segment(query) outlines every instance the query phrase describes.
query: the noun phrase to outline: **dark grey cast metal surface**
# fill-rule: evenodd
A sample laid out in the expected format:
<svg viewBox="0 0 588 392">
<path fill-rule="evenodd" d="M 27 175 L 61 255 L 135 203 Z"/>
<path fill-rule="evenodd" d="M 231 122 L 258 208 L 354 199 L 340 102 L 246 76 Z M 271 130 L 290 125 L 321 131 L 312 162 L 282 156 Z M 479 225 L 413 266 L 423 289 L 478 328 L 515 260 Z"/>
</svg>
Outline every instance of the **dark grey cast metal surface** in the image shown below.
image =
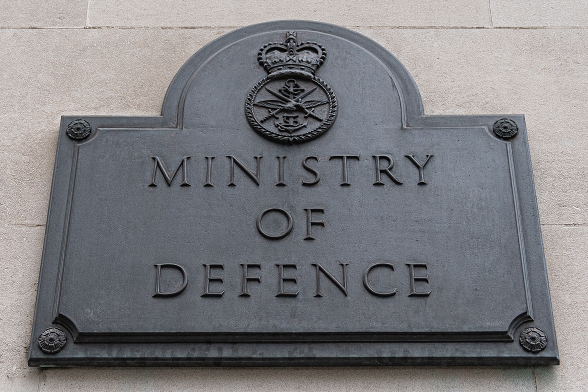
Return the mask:
<svg viewBox="0 0 588 392">
<path fill-rule="evenodd" d="M 559 363 L 524 117 L 519 115 L 425 116 L 416 84 L 398 60 L 372 40 L 337 26 L 305 21 L 279 21 L 239 29 L 208 44 L 186 62 L 169 85 L 160 117 L 63 116 L 61 123 L 29 358 L 30 366 L 321 366 L 347 365 L 546 365 Z"/>
</svg>

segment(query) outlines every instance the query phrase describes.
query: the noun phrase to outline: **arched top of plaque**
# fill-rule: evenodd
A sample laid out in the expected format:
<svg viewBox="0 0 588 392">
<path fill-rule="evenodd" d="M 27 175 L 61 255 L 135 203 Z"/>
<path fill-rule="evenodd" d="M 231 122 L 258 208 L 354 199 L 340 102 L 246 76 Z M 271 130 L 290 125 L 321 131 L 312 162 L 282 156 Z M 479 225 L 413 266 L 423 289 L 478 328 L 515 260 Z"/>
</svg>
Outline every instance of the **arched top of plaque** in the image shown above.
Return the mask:
<svg viewBox="0 0 588 392">
<path fill-rule="evenodd" d="M 162 114 L 169 125 L 189 129 L 220 129 L 253 132 L 269 141 L 286 144 L 306 143 L 335 129 L 350 129 L 390 126 L 394 128 L 406 127 L 410 119 L 419 118 L 423 115 L 422 101 L 416 84 L 404 66 L 384 48 L 370 39 L 347 29 L 323 23 L 303 21 L 276 21 L 246 27 L 230 33 L 208 44 L 191 57 L 178 72 L 169 86 L 163 103 Z"/>
</svg>

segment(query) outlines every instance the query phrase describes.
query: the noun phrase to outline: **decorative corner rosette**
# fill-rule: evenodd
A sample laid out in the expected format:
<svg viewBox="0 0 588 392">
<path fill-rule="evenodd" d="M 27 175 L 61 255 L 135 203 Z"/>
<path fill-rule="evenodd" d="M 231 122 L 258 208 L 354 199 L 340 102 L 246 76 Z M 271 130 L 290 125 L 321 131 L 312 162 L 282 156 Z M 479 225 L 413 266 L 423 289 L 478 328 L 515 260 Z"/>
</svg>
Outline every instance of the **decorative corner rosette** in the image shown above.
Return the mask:
<svg viewBox="0 0 588 392">
<path fill-rule="evenodd" d="M 61 329 L 52 327 L 47 329 L 39 336 L 38 341 L 39 346 L 44 353 L 50 354 L 54 354 L 58 352 L 65 346 L 67 342 L 67 338 L 65 333 Z"/>
<path fill-rule="evenodd" d="M 516 136 L 518 132 L 518 128 L 517 124 L 513 121 L 507 118 L 503 118 L 495 122 L 493 126 L 493 130 L 496 135 L 504 139 L 508 139 L 512 138 Z"/>
<path fill-rule="evenodd" d="M 87 138 L 91 133 L 91 128 L 90 124 L 86 121 L 81 119 L 77 119 L 69 123 L 66 132 L 68 136 L 72 139 L 77 140 L 81 140 Z"/>
<path fill-rule="evenodd" d="M 527 351 L 533 353 L 537 353 L 543 350 L 547 345 L 547 337 L 545 333 L 540 329 L 535 327 L 529 327 L 522 331 L 520 335 L 519 342 L 522 347 Z"/>
<path fill-rule="evenodd" d="M 288 32 L 283 43 L 268 43 L 261 48 L 258 54 L 258 61 L 269 74 L 258 82 L 249 93 L 245 105 L 247 119 L 252 128 L 261 135 L 273 141 L 288 144 L 300 144 L 314 139 L 325 133 L 334 123 L 337 113 L 337 100 L 330 86 L 314 74 L 326 59 L 327 53 L 324 47 L 317 43 L 311 42 L 297 43 L 297 32 Z"/>
</svg>

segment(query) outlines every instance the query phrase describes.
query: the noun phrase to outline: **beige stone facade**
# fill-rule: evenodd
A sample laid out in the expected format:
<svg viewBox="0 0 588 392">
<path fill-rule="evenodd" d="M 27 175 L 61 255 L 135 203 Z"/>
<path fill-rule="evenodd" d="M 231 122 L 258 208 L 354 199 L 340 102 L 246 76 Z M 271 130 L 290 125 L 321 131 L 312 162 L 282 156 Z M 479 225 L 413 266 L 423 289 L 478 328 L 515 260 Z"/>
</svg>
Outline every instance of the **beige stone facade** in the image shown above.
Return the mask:
<svg viewBox="0 0 588 392">
<path fill-rule="evenodd" d="M 588 279 L 585 271 L 588 252 L 588 184 L 583 177 L 588 173 L 588 102 L 588 2 L 577 0 L 387 0 L 302 0 L 298 1 L 218 0 L 212 2 L 172 0 L 0 0 L 0 241 L 0 327 L 3 334 L 0 345 L 0 391 L 450 391 L 582 391 L 588 389 Z M 561 360 L 559 367 L 426 368 L 194 368 L 111 368 L 49 369 L 29 368 L 26 363 L 60 116 L 65 114 L 128 115 L 158 115 L 167 86 L 180 66 L 204 44 L 238 27 L 277 19 L 306 19 L 337 24 L 361 32 L 387 48 L 406 66 L 420 88 L 426 114 L 464 114 L 523 113 L 526 118 Z"/>
</svg>

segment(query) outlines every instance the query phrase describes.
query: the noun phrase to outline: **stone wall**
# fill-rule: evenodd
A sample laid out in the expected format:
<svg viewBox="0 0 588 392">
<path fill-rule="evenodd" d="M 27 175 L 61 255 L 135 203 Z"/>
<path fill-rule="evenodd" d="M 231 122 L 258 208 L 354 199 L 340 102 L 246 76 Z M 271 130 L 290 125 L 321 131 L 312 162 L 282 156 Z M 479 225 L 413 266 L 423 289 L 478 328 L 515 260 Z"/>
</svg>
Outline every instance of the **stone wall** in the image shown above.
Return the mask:
<svg viewBox="0 0 588 392">
<path fill-rule="evenodd" d="M 588 371 L 588 336 L 583 322 L 588 319 L 587 279 L 582 267 L 588 250 L 588 186 L 582 177 L 588 170 L 585 108 L 588 101 L 588 3 L 562 0 L 436 0 L 408 1 L 306 0 L 292 1 L 218 0 L 211 2 L 132 0 L 0 0 L 0 239 L 0 327 L 4 335 L 0 344 L 0 390 L 13 391 L 165 391 L 308 391 L 474 390 L 543 391 L 584 390 Z M 115 368 L 47 369 L 29 368 L 26 363 L 60 116 L 65 114 L 128 115 L 158 115 L 166 88 L 180 66 L 203 45 L 225 33 L 246 25 L 277 19 L 307 19 L 337 24 L 367 35 L 391 51 L 407 67 L 419 86 L 427 114 L 462 114 L 525 113 L 533 164 L 561 361 L 558 367 L 514 368 L 240 368 Z"/>
</svg>

